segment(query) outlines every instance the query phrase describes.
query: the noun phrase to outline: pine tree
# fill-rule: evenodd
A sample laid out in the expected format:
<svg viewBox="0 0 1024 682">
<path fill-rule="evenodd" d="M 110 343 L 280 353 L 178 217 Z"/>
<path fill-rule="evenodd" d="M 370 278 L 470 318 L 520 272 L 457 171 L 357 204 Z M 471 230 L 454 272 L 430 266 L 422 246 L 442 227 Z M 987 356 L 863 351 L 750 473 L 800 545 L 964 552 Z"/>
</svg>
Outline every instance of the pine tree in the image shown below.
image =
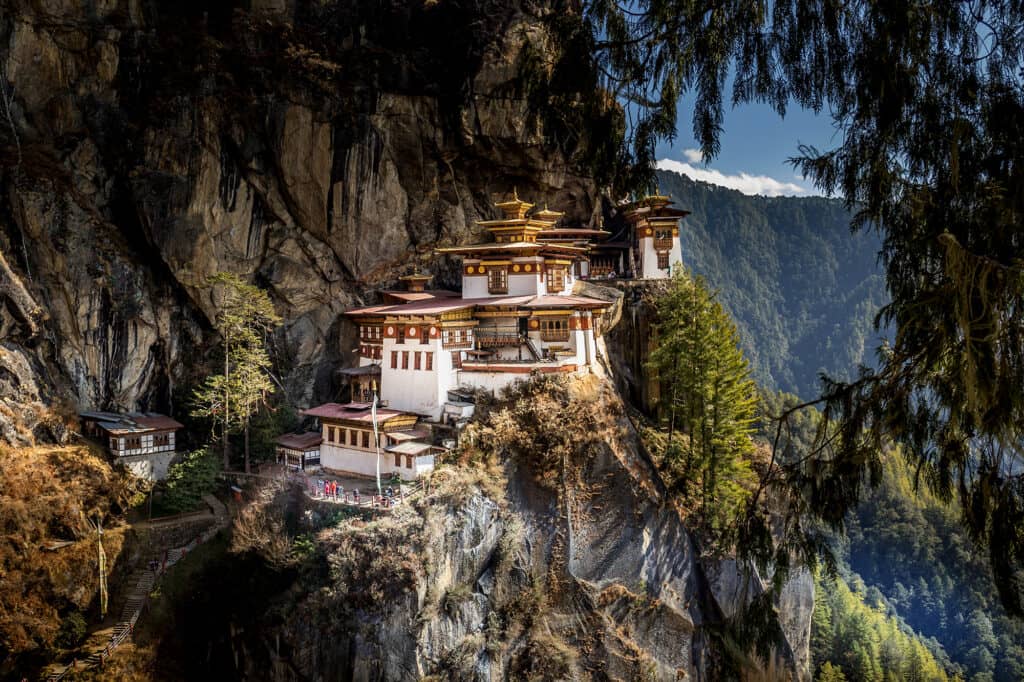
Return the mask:
<svg viewBox="0 0 1024 682">
<path fill-rule="evenodd" d="M 679 264 L 667 290 L 657 303 L 656 347 L 651 354 L 650 365 L 660 385 L 661 404 L 659 408 L 668 428 L 667 458 L 676 458 L 681 473 L 674 489 L 685 496 L 694 481 L 699 481 L 699 513 L 705 528 L 716 533 L 722 532 L 742 505 L 752 478 L 749 459 L 753 451 L 752 431 L 757 407 L 756 391 L 747 362 L 741 351 L 736 327 L 700 278 L 691 278 Z"/>
<path fill-rule="evenodd" d="M 193 416 L 209 417 L 221 428 L 224 469 L 229 468 L 229 434 L 242 429 L 244 435 L 245 472 L 249 472 L 250 464 L 249 431 L 252 418 L 273 388 L 268 372 L 271 364 L 265 341 L 266 335 L 281 322 L 266 291 L 242 281 L 238 276 L 230 273 L 219 273 L 208 280 L 209 285 L 222 293 L 221 311 L 217 316 L 216 327 L 222 338 L 224 359 L 224 373 L 209 376 L 193 394 Z"/>
<path fill-rule="evenodd" d="M 817 678 L 817 682 L 848 682 L 846 677 L 840 668 L 833 666 L 830 662 L 826 662 L 821 668 Z"/>
</svg>

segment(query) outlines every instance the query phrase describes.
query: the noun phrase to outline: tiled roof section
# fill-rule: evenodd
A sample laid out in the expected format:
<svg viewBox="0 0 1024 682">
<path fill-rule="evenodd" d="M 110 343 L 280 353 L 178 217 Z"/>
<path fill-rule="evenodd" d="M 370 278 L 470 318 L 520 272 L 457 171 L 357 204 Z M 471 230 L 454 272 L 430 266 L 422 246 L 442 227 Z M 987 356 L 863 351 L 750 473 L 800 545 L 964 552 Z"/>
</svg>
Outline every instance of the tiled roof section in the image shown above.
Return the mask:
<svg viewBox="0 0 1024 682">
<path fill-rule="evenodd" d="M 514 306 L 521 306 L 529 308 L 578 307 L 604 307 L 608 303 L 593 298 L 574 296 L 545 296 L 524 295 L 520 296 L 501 296 L 467 299 L 459 298 L 423 301 L 385 306 L 377 306 L 372 309 L 375 313 L 398 316 L 407 315 L 431 315 L 473 307 Z M 362 315 L 368 308 L 347 311 L 345 315 Z"/>
<path fill-rule="evenodd" d="M 341 369 L 339 373 L 349 376 L 356 376 L 377 375 L 381 375 L 381 366 L 377 364 L 372 364 L 358 367 Z"/>
<path fill-rule="evenodd" d="M 587 228 L 560 227 L 556 227 L 543 230 L 537 234 L 537 239 L 543 239 L 552 235 L 559 234 L 568 234 L 577 235 L 596 236 L 611 235 L 609 231 Z"/>
<path fill-rule="evenodd" d="M 387 433 L 388 437 L 398 442 L 403 442 L 415 440 L 421 440 L 430 436 L 430 431 L 423 429 L 411 429 L 413 430 L 393 431 Z"/>
<path fill-rule="evenodd" d="M 344 313 L 348 315 L 387 314 L 405 314 L 426 315 L 443 313 L 473 306 L 471 299 L 453 298 L 444 299 L 431 299 L 402 304 L 396 304 L 353 309 Z"/>
<path fill-rule="evenodd" d="M 302 411 L 302 415 L 313 416 L 328 419 L 364 422 L 372 424 L 372 410 L 363 403 L 350 404 L 329 403 Z M 380 423 L 392 417 L 407 414 L 400 411 L 380 407 L 377 411 L 377 422 Z"/>
<path fill-rule="evenodd" d="M 431 450 L 432 446 L 429 444 L 413 441 L 404 442 L 389 446 L 385 448 L 386 452 L 401 454 L 416 455 L 422 454 Z"/>
<path fill-rule="evenodd" d="M 577 296 L 567 296 L 550 295 L 536 297 L 524 307 L 537 309 L 548 308 L 582 308 L 607 307 L 609 303 L 593 298 Z"/>
<path fill-rule="evenodd" d="M 293 433 L 285 434 L 277 438 L 276 443 L 283 447 L 294 450 L 311 450 L 319 447 L 322 441 L 322 436 L 320 432 L 306 432 L 302 433 Z"/>
<path fill-rule="evenodd" d="M 99 427 L 112 434 L 138 433 L 139 434 L 160 431 L 177 430 L 184 427 L 181 423 L 167 416 L 157 413 L 119 413 L 104 411 L 85 411 L 78 414 L 81 418 L 96 422 Z"/>
<path fill-rule="evenodd" d="M 387 290 L 382 293 L 395 298 L 410 302 L 425 300 L 430 300 L 440 298 L 450 298 L 459 296 L 458 292 L 446 290 L 430 290 L 419 292 L 415 292 L 396 290 Z"/>
<path fill-rule="evenodd" d="M 511 243 L 488 243 L 484 244 L 439 248 L 434 250 L 438 253 L 446 253 L 454 255 L 477 252 L 511 252 L 528 250 L 562 251 L 572 253 L 586 253 L 586 248 L 538 242 L 515 242 Z"/>
<path fill-rule="evenodd" d="M 156 430 L 178 429 L 183 428 L 183 424 L 167 416 L 150 413 L 148 416 L 135 417 L 134 420 L 141 426 Z"/>
</svg>

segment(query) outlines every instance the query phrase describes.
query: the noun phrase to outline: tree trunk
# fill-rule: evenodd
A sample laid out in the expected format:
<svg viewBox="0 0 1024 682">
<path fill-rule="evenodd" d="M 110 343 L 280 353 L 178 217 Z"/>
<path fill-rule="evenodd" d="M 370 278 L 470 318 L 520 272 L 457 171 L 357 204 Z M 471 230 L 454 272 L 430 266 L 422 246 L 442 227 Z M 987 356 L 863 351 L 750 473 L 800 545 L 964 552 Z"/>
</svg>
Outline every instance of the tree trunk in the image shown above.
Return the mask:
<svg viewBox="0 0 1024 682">
<path fill-rule="evenodd" d="M 246 420 L 244 430 L 244 470 L 246 474 L 250 473 L 250 421 L 248 417 Z"/>
<path fill-rule="evenodd" d="M 225 368 L 224 375 L 225 379 L 224 383 L 225 389 L 223 423 L 223 432 L 222 436 L 223 444 L 223 470 L 230 470 L 228 433 L 229 425 L 229 386 L 228 378 L 229 366 L 229 348 L 227 339 L 225 336 Z"/>
</svg>

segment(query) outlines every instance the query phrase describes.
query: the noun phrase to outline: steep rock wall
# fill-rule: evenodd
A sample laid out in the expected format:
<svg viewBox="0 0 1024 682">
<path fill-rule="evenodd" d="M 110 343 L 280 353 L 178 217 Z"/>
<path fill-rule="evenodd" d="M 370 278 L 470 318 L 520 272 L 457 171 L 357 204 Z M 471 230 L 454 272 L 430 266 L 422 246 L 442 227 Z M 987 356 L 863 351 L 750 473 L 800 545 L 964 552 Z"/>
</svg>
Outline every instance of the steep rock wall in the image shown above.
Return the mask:
<svg viewBox="0 0 1024 682">
<path fill-rule="evenodd" d="M 682 519 L 669 502 L 614 389 L 593 377 L 574 389 L 601 436 L 587 443 L 540 479 L 531 458 L 502 453 L 504 464 L 497 472 L 465 465 L 443 469 L 429 495 L 374 519 L 332 522 L 315 534 L 317 548 L 285 591 L 260 599 L 258 622 L 248 620 L 243 593 L 224 595 L 219 603 L 193 606 L 210 619 L 180 651 L 208 651 L 185 665 L 249 679 L 296 680 L 389 680 L 602 679 L 713 680 L 734 679 L 735 647 L 726 641 L 725 618 L 742 617 L 745 605 L 765 588 L 761 577 L 741 571 L 733 560 L 702 557 Z M 788 582 L 777 604 L 784 638 L 776 652 L 779 668 L 802 680 L 809 676 L 808 645 L 814 583 L 799 573 Z M 296 516 L 314 524 L 332 505 L 322 505 Z M 272 519 L 298 504 L 294 499 L 274 502 Z M 554 421 L 537 429 L 560 429 L 562 425 Z M 310 534 L 301 524 L 292 533 Z"/>
<path fill-rule="evenodd" d="M 507 3 L 302 2 L 144 3 L 137 0 L 69 0 L 43 3 L 17 0 L 0 17 L 0 169 L 4 190 L 0 203 L 1 339 L 30 354 L 33 372 L 22 381 L 77 405 L 168 410 L 209 352 L 217 304 L 203 284 L 208 274 L 232 271 L 268 287 L 286 322 L 275 340 L 286 362 L 277 368 L 293 402 L 333 397 L 335 366 L 351 358 L 352 334 L 338 314 L 415 263 L 434 268 L 441 284 L 452 282 L 452 263 L 427 261 L 433 246 L 470 240 L 475 220 L 491 216 L 491 202 L 517 187 L 521 195 L 557 206 L 586 221 L 595 211 L 595 188 L 529 117 L 517 81 L 524 51 L 543 55 L 550 44 L 542 5 Z"/>
</svg>

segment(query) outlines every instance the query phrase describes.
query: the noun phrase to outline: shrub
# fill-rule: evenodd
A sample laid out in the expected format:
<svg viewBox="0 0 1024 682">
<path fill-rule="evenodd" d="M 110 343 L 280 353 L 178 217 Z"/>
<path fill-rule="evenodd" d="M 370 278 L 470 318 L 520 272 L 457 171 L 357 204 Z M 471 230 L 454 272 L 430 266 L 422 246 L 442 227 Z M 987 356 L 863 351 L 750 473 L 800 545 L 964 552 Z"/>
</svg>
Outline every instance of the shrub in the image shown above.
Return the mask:
<svg viewBox="0 0 1024 682">
<path fill-rule="evenodd" d="M 57 635 L 54 641 L 55 645 L 64 649 L 71 649 L 77 647 L 84 639 L 87 633 L 87 623 L 82 613 L 76 610 L 69 613 L 63 618 Z"/>
<path fill-rule="evenodd" d="M 167 478 L 163 484 L 164 492 L 160 504 L 162 511 L 171 514 L 193 510 L 198 506 L 203 495 L 212 492 L 216 487 L 216 478 L 219 471 L 219 463 L 216 456 L 202 448 L 185 454 L 182 460 L 171 466 Z"/>
</svg>

